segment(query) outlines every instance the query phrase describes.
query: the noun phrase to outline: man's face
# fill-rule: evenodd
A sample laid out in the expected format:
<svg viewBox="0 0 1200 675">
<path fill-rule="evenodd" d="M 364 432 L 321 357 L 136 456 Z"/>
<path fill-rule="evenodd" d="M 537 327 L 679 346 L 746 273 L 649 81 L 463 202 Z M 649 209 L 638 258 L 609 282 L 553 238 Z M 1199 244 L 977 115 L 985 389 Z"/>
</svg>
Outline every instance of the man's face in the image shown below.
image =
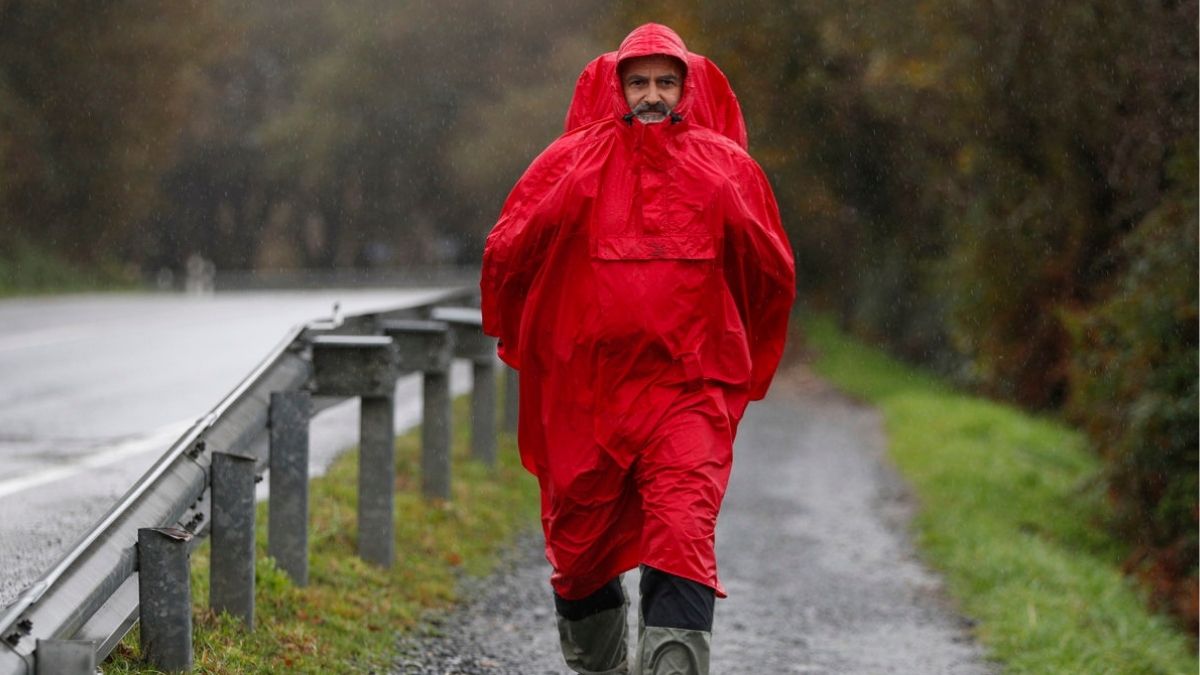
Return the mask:
<svg viewBox="0 0 1200 675">
<path fill-rule="evenodd" d="M 632 112 L 643 123 L 661 123 L 679 102 L 682 93 L 683 75 L 681 64 L 675 58 L 659 55 L 652 55 L 625 60 L 621 63 L 620 76 L 624 94 Z"/>
</svg>

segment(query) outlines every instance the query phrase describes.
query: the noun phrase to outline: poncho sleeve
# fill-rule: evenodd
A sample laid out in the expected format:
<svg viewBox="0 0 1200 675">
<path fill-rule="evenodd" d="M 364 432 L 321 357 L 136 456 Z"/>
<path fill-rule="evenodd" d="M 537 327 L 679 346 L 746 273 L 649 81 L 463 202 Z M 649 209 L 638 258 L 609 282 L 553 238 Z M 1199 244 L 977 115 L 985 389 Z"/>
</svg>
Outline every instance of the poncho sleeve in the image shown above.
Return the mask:
<svg viewBox="0 0 1200 675">
<path fill-rule="evenodd" d="M 751 160 L 747 160 L 733 181 L 727 205 L 725 271 L 726 279 L 746 331 L 752 366 L 749 400 L 758 400 L 764 397 L 780 361 L 786 337 L 788 320 L 795 295 L 795 274 L 793 253 L 781 223 L 777 205 L 769 183 L 762 170 Z"/>
<path fill-rule="evenodd" d="M 554 232 L 555 214 L 560 210 L 562 179 L 569 167 L 567 154 L 555 144 L 538 156 L 519 180 L 507 198 L 497 222 L 486 239 L 480 285 L 483 332 L 499 339 L 498 352 L 502 360 L 514 368 L 520 369 L 519 346 L 519 331 L 528 293 L 543 263 Z"/>
</svg>

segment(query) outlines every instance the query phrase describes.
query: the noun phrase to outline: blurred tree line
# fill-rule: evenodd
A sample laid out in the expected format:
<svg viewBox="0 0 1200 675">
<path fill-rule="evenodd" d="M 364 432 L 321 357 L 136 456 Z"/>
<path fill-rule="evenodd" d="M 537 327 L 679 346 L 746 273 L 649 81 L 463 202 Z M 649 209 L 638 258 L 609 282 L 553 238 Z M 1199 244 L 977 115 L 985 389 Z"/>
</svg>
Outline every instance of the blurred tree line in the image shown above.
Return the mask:
<svg viewBox="0 0 1200 675">
<path fill-rule="evenodd" d="M 753 153 L 772 177 L 796 253 L 801 289 L 812 303 L 834 309 L 852 331 L 986 392 L 1036 410 L 1059 410 L 1082 427 L 1107 463 L 1107 487 L 1117 508 L 1117 527 L 1134 545 L 1128 568 L 1149 583 L 1157 599 L 1196 629 L 1197 575 L 1197 3 L 1171 0 L 1093 0 L 1061 3 L 1036 0 L 828 0 L 695 3 L 668 0 L 664 2 L 626 1 L 608 33 L 611 42 L 642 20 L 661 21 L 678 29 L 692 50 L 711 56 L 727 73 L 745 109 Z"/>
<path fill-rule="evenodd" d="M 359 1 L 344 3 L 302 0 L 282 4 L 265 0 L 116 0 L 99 4 L 82 0 L 0 0 L 0 254 L 25 249 L 59 256 L 72 265 L 125 265 L 146 276 L 163 267 L 179 270 L 192 252 L 214 261 L 219 269 L 372 267 L 427 263 L 475 263 L 490 220 L 529 159 L 556 136 L 578 70 L 597 49 L 586 30 L 599 9 L 599 2 L 572 3 L 568 8 L 546 0 Z"/>
</svg>

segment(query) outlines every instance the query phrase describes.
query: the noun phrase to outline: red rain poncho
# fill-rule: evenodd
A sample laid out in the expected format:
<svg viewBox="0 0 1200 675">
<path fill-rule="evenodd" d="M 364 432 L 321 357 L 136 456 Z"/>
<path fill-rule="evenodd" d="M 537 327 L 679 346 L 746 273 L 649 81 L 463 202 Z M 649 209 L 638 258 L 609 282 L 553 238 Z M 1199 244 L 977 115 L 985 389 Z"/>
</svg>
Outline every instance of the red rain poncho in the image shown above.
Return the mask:
<svg viewBox="0 0 1200 675">
<path fill-rule="evenodd" d="M 599 57 L 581 75 L 564 134 L 538 156 L 513 189 L 485 246 L 481 284 L 484 331 L 499 338 L 500 358 L 521 371 L 519 445 L 524 466 L 538 477 L 542 495 L 542 520 L 555 591 L 565 599 L 583 598 L 617 575 L 641 563 L 710 586 L 721 596 L 712 537 L 731 466 L 733 436 L 748 401 L 764 397 L 780 358 L 794 294 L 793 259 L 768 181 L 743 148 L 745 133 L 740 111 L 723 74 L 704 58 L 688 54 L 681 39 L 666 27 L 648 23 L 629 34 L 614 58 Z M 615 71 L 621 59 L 664 53 L 689 65 L 673 118 L 654 125 L 632 120 Z"/>
</svg>

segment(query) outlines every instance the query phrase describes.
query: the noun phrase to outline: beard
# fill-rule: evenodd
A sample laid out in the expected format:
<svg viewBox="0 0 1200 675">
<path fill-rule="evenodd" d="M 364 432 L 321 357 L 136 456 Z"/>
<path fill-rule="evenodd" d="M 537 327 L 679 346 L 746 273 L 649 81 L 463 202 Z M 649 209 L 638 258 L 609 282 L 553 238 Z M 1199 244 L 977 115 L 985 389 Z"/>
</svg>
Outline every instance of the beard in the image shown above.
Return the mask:
<svg viewBox="0 0 1200 675">
<path fill-rule="evenodd" d="M 671 110 L 664 102 L 660 101 L 652 104 L 645 102 L 640 103 L 632 109 L 633 115 L 640 121 L 644 123 L 651 124 L 661 122 L 666 119 Z"/>
</svg>

